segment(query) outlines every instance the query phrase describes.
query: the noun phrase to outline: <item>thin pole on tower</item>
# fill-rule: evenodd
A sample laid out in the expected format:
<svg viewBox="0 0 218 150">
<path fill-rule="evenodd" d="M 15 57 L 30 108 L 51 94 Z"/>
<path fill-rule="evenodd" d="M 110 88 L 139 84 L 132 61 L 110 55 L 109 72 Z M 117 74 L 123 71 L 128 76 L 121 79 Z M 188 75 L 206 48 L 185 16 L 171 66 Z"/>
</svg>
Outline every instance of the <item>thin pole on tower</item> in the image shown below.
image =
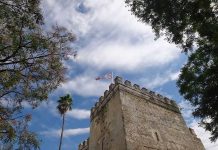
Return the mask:
<svg viewBox="0 0 218 150">
<path fill-rule="evenodd" d="M 113 83 L 113 71 L 112 74 L 110 75 L 112 75 L 111 79 L 111 83 Z"/>
</svg>

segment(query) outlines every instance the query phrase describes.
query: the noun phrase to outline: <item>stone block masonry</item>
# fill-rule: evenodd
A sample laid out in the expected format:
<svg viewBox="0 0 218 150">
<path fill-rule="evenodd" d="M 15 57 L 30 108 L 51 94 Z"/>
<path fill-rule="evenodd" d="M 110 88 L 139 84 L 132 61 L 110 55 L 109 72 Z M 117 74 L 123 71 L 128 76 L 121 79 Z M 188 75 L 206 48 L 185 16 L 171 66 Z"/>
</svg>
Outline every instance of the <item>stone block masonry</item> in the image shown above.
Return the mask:
<svg viewBox="0 0 218 150">
<path fill-rule="evenodd" d="M 130 81 L 125 81 L 124 83 L 121 77 L 115 77 L 115 84 L 111 84 L 108 90 L 105 91 L 103 96 L 100 97 L 99 100 L 91 110 L 91 114 L 90 118 L 91 122 L 90 129 L 90 136 L 88 140 L 79 144 L 79 150 L 203 150 L 205 149 L 200 139 L 195 134 L 193 129 L 188 128 L 175 101 L 169 99 L 161 95 L 135 84 L 132 85 Z"/>
</svg>

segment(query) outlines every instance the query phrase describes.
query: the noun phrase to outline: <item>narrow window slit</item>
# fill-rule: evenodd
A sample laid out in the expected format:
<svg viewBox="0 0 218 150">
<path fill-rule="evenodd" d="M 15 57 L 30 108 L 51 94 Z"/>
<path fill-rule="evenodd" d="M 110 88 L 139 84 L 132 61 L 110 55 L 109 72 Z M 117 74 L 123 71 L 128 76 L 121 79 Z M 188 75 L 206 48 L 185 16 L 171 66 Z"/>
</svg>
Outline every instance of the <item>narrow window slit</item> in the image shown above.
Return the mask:
<svg viewBox="0 0 218 150">
<path fill-rule="evenodd" d="M 155 134 L 157 141 L 159 141 L 159 137 L 156 131 Z"/>
</svg>

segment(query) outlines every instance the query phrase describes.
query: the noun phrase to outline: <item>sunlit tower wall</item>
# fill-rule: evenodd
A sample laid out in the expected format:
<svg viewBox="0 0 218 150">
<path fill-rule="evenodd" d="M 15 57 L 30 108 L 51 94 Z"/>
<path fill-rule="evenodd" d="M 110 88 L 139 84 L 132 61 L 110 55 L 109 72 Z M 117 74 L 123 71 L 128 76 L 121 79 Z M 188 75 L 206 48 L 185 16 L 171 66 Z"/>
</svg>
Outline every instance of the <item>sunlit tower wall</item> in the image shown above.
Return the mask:
<svg viewBox="0 0 218 150">
<path fill-rule="evenodd" d="M 114 83 L 109 86 L 109 90 L 104 91 L 104 96 L 100 96 L 99 100 L 91 110 L 90 138 L 79 145 L 79 150 L 203 150 L 205 149 L 200 139 L 196 135 L 193 129 L 188 128 L 175 101 L 171 100 L 145 88 L 140 88 L 137 84 L 132 85 L 130 81 L 123 82 L 122 77 L 116 77 Z"/>
</svg>

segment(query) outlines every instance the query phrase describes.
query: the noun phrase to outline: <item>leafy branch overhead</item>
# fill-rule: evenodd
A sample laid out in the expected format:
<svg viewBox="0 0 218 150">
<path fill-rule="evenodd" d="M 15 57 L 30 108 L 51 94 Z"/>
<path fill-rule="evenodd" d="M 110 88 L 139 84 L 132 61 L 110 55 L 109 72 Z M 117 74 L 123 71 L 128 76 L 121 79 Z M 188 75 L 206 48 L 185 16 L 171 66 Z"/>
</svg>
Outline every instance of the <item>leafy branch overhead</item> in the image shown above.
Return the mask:
<svg viewBox="0 0 218 150">
<path fill-rule="evenodd" d="M 47 32 L 43 31 L 43 19 L 39 11 L 38 4 L 39 6 L 39 1 L 28 1 L 28 4 L 24 1 L 19 1 L 15 2 L 11 1 L 1 1 L 1 19 L 1 25 L 0 32 L 2 36 L 0 38 L 0 74 L 2 78 L 0 80 L 0 97 L 10 96 L 29 101 L 33 104 L 39 100 L 43 100 L 47 98 L 47 94 L 58 86 L 64 79 L 64 72 L 65 70 L 62 64 L 62 60 L 68 56 L 72 50 L 70 46 L 70 43 L 75 40 L 75 36 L 64 28 L 56 26 L 51 32 Z"/>
<path fill-rule="evenodd" d="M 156 34 L 157 37 L 160 37 L 160 35 L 165 35 L 167 40 L 176 44 L 180 45 L 182 49 L 186 52 L 193 49 L 193 43 L 202 40 L 207 40 L 214 43 L 218 42 L 217 20 L 218 4 L 216 0 L 195 0 L 191 1 L 187 0 L 155 0 L 151 1 L 147 0 L 126 0 L 127 5 L 129 5 L 133 14 L 138 17 L 141 22 L 149 23 Z"/>
<path fill-rule="evenodd" d="M 217 0 L 146 0 L 126 0 L 126 4 L 130 7 L 131 12 L 142 22 L 150 24 L 158 39 L 162 35 L 164 35 L 168 41 L 177 45 L 188 55 L 188 62 L 181 70 L 181 74 L 177 83 L 181 93 L 186 100 L 190 101 L 192 105 L 196 108 L 193 113 L 194 116 L 201 119 L 201 125 L 207 130 L 211 132 L 211 141 L 215 141 L 218 137 L 218 72 L 218 4 Z"/>
<path fill-rule="evenodd" d="M 2 119 L 3 110 L 11 116 L 16 116 L 14 113 L 22 110 L 22 102 L 28 102 L 33 107 L 37 107 L 40 102 L 47 99 L 50 92 L 57 88 L 60 83 L 64 81 L 64 74 L 66 70 L 63 65 L 63 60 L 68 58 L 73 52 L 70 44 L 75 40 L 75 36 L 62 27 L 56 26 L 52 27 L 49 31 L 45 31 L 45 28 L 40 8 L 40 0 L 0 0 L 0 58 L 0 116 Z M 1 123 L 6 124 L 16 132 L 15 126 L 9 124 L 10 120 L 6 118 L 1 120 Z M 7 132 L 1 135 L 1 139 L 8 136 Z M 0 133 L 5 129 L 0 126 Z M 9 105 L 4 105 L 4 104 L 10 101 Z M 19 109 L 15 111 L 9 111 L 12 109 Z"/>
</svg>

